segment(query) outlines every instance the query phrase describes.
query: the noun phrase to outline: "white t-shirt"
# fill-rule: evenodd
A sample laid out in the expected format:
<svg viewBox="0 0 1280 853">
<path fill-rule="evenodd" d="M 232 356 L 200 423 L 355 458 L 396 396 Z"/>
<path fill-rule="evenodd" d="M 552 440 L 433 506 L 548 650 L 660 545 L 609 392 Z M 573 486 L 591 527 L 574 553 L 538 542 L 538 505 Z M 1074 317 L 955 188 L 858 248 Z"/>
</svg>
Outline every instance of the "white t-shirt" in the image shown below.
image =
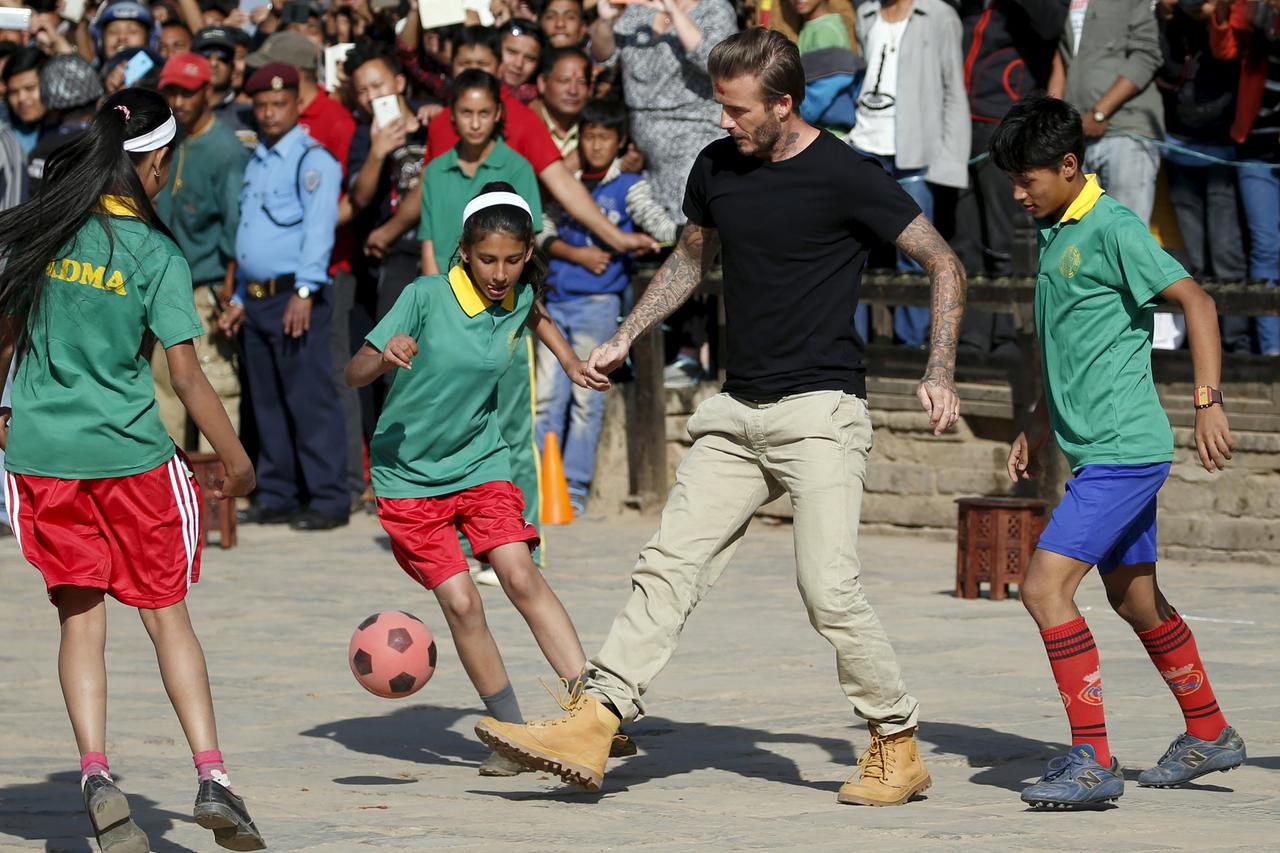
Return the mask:
<svg viewBox="0 0 1280 853">
<path fill-rule="evenodd" d="M 1074 56 L 1078 51 L 1081 37 L 1090 0 L 1071 0 L 1069 8 L 1069 18 L 1073 36 L 1072 48 Z"/>
<path fill-rule="evenodd" d="M 895 125 L 898 65 L 901 44 L 910 20 L 910 13 L 903 21 L 889 23 L 878 13 L 868 32 L 864 53 L 868 66 L 857 108 L 855 125 L 848 139 L 849 144 L 864 151 L 883 156 L 893 156 L 896 152 L 896 136 Z"/>
</svg>

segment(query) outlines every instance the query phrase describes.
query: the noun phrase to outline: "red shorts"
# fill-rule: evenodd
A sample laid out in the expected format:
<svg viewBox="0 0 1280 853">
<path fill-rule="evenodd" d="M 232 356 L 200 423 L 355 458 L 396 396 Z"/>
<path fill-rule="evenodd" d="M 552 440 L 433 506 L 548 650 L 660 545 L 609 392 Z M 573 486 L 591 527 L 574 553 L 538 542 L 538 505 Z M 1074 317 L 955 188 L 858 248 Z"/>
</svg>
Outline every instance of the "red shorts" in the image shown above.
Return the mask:
<svg viewBox="0 0 1280 853">
<path fill-rule="evenodd" d="M 52 601 L 60 585 L 102 589 L 126 605 L 148 609 L 163 608 L 183 600 L 190 585 L 198 580 L 202 542 L 199 487 L 182 458 L 177 455 L 151 471 L 125 477 L 78 480 L 6 473 L 5 499 L 15 536 L 26 559 L 42 573 Z"/>
<path fill-rule="evenodd" d="M 466 536 L 476 557 L 483 560 L 490 550 L 505 544 L 525 541 L 532 551 L 540 542 L 537 530 L 523 518 L 524 503 L 521 491 L 511 482 L 494 481 L 445 495 L 423 498 L 378 498 L 377 505 L 379 518 L 391 541 L 393 553 L 400 567 L 427 589 L 433 589 L 454 575 L 467 571 L 468 565 L 457 536 L 458 528 Z"/>
</svg>

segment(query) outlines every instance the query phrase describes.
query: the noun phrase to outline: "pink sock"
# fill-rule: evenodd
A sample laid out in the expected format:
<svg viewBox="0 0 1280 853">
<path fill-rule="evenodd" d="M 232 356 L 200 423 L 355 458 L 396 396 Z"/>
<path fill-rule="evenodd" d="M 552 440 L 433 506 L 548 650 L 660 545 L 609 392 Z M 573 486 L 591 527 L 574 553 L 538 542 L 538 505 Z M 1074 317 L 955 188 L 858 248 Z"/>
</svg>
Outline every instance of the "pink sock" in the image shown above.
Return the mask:
<svg viewBox="0 0 1280 853">
<path fill-rule="evenodd" d="M 222 753 L 215 749 L 194 754 L 193 759 L 197 772 L 199 781 L 212 780 L 230 789 L 231 783 L 224 764 Z"/>
<path fill-rule="evenodd" d="M 111 778 L 107 756 L 103 753 L 97 752 L 90 752 L 82 755 L 80 761 L 82 776 L 82 781 L 85 777 L 96 774 L 104 776 L 109 779 Z"/>
</svg>

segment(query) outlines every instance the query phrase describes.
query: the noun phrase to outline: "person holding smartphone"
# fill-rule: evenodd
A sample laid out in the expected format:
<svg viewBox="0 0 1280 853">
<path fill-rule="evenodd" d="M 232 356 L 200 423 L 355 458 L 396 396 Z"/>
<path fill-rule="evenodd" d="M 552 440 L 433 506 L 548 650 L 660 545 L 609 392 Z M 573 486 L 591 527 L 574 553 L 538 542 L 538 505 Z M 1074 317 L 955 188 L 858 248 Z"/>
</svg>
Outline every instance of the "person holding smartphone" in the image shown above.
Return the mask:
<svg viewBox="0 0 1280 853">
<path fill-rule="evenodd" d="M 428 131 L 405 98 L 406 78 L 401 65 L 393 56 L 378 52 L 352 51 L 345 62 L 361 120 L 356 129 L 348 159 L 348 195 L 355 213 L 354 226 L 357 240 L 364 250 L 355 259 L 363 274 L 377 283 L 375 321 L 387 313 L 406 285 L 416 277 L 420 251 L 417 230 L 421 199 L 421 178 Z"/>
</svg>

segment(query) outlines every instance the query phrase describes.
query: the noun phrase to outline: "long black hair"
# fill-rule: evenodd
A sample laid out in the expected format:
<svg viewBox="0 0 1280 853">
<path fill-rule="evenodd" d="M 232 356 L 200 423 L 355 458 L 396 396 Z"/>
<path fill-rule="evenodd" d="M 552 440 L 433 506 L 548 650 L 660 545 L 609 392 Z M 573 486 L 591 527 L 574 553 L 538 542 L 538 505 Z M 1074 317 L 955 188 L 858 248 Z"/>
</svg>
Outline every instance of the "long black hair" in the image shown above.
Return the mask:
<svg viewBox="0 0 1280 853">
<path fill-rule="evenodd" d="M 464 221 L 462 233 L 455 255 L 461 259 L 460 248 L 465 245 L 468 250 L 487 235 L 494 232 L 504 232 L 532 247 L 537 233 L 529 213 L 514 205 L 504 204 L 491 206 L 478 211 Z M 536 246 L 524 269 L 523 280 L 533 285 L 536 297 L 540 299 L 545 290 L 548 265 Z M 476 197 L 490 193 L 507 193 L 518 194 L 512 185 L 506 182 L 496 181 L 485 184 Z"/>
<path fill-rule="evenodd" d="M 23 204 L 0 213 L 0 316 L 12 317 L 17 327 L 14 342 L 21 353 L 30 339 L 30 324 L 39 314 L 49 265 L 57 259 L 92 215 L 98 217 L 112 242 L 110 221 L 100 205 L 103 195 L 123 196 L 144 223 L 172 240 L 172 234 L 159 218 L 137 174 L 135 165 L 151 152 L 131 154 L 123 150 L 125 140 L 153 131 L 173 115 L 161 94 L 143 88 L 127 88 L 105 99 L 86 132 L 58 147 L 46 162 L 40 193 Z"/>
</svg>

